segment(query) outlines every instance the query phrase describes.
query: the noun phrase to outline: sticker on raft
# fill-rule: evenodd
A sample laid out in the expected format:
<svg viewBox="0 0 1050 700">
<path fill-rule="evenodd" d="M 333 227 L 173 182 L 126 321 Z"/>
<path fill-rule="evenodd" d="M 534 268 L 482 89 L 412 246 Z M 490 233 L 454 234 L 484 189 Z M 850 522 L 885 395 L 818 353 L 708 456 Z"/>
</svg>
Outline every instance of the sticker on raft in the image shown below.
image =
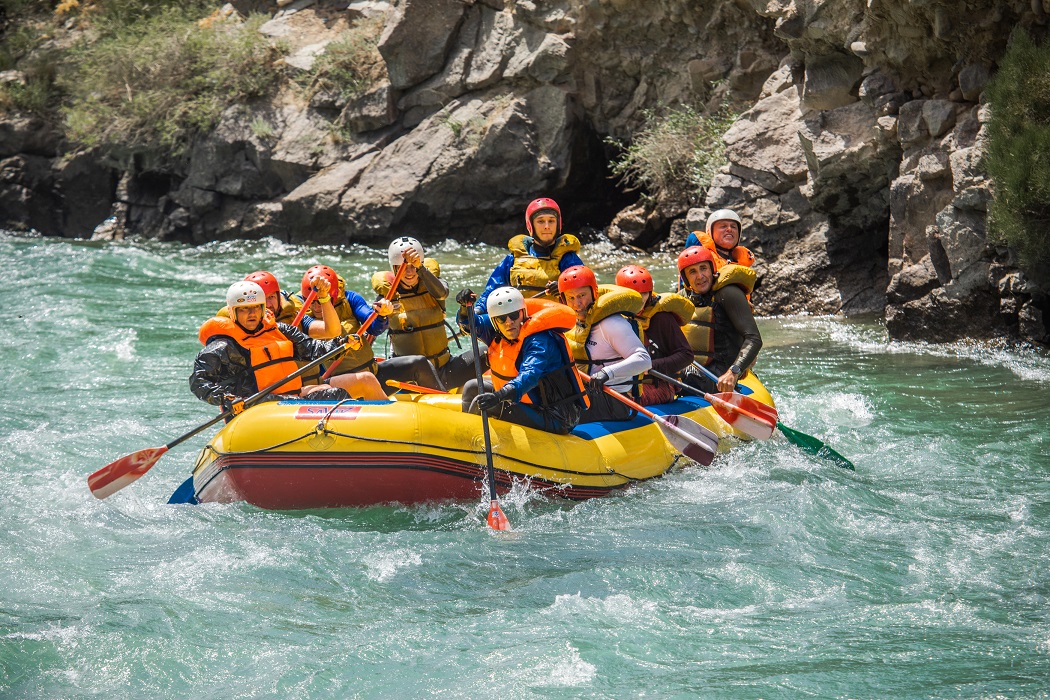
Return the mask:
<svg viewBox="0 0 1050 700">
<path fill-rule="evenodd" d="M 294 419 L 311 420 L 322 419 L 326 417 L 330 420 L 352 420 L 356 418 L 360 410 L 361 406 L 338 406 L 333 409 L 329 406 L 300 406 L 294 415 Z"/>
</svg>

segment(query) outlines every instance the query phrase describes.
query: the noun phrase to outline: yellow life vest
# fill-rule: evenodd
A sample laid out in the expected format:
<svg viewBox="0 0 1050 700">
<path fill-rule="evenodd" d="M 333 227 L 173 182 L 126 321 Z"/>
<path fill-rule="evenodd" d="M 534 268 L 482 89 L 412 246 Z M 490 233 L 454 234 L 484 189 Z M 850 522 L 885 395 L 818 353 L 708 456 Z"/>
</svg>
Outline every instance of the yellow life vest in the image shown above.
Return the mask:
<svg viewBox="0 0 1050 700">
<path fill-rule="evenodd" d="M 686 325 L 693 316 L 695 308 L 694 303 L 684 296 L 674 293 L 666 293 L 661 295 L 653 297 L 654 303 L 646 305 L 636 316 L 640 337 L 644 341 L 644 335 L 654 314 L 664 312 L 671 313 L 676 319 L 680 326 Z"/>
<path fill-rule="evenodd" d="M 713 293 L 729 284 L 735 284 L 740 287 L 748 294 L 753 290 L 756 277 L 755 271 L 749 267 L 728 263 L 722 267 L 709 293 L 702 295 L 693 295 L 691 298 L 695 305 L 695 309 L 689 322 L 684 325 L 683 331 L 693 351 L 695 359 L 702 365 L 707 366 L 713 360 L 714 344 L 714 310 L 712 304 Z"/>
<path fill-rule="evenodd" d="M 514 258 L 509 274 L 510 285 L 516 288 L 527 297 L 545 290 L 548 282 L 557 281 L 560 275 L 560 260 L 567 253 L 580 251 L 580 241 L 572 234 L 562 234 L 556 240 L 549 257 L 536 257 L 529 252 L 529 244 L 533 239 L 526 235 L 514 236 L 508 243 L 508 247 Z M 557 300 L 557 292 L 553 294 L 543 294 L 536 297 L 551 300 Z"/>
<path fill-rule="evenodd" d="M 205 346 L 213 337 L 220 336 L 227 337 L 242 349 L 248 353 L 249 369 L 254 375 L 258 391 L 263 389 L 295 372 L 299 366 L 294 360 L 295 345 L 276 327 L 276 322 L 271 312 L 267 310 L 258 330 L 253 333 L 248 333 L 231 318 L 217 316 L 204 322 L 199 330 L 199 341 Z M 275 389 L 274 393 L 298 393 L 302 385 L 300 378 L 295 378 Z"/>
<path fill-rule="evenodd" d="M 634 290 L 614 285 L 598 285 L 598 296 L 587 312 L 583 321 L 577 320 L 576 324 L 566 335 L 574 360 L 585 371 L 589 371 L 591 365 L 596 363 L 607 364 L 618 361 L 623 358 L 590 358 L 586 345 L 592 326 L 604 319 L 615 314 L 619 314 L 632 317 L 641 311 L 644 302 L 641 294 Z"/>
<path fill-rule="evenodd" d="M 424 355 L 439 369 L 451 359 L 445 327 L 445 310 L 420 281 L 414 291 L 402 291 L 401 287 L 391 300 L 401 304 L 401 310 L 388 317 L 390 338 L 393 356 Z M 394 278 L 394 272 L 377 272 L 372 275 L 371 284 L 376 293 L 385 297 L 388 293 Z M 435 277 L 440 277 L 440 268 L 438 262 L 427 257 L 422 263 Z"/>
</svg>

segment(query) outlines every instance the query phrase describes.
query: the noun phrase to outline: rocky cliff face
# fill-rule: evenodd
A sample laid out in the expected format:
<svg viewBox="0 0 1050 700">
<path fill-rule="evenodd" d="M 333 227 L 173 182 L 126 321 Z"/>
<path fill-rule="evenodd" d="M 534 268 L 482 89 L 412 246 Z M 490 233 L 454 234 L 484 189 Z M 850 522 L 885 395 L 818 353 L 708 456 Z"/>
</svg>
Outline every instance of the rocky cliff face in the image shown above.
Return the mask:
<svg viewBox="0 0 1050 700">
<path fill-rule="evenodd" d="M 1042 27 L 1049 9 L 1042 2 L 979 0 L 744 0 L 717 2 L 698 0 L 410 0 L 331 3 L 301 0 L 279 7 L 245 0 L 236 7 L 273 12 L 263 31 L 289 45 L 288 71 L 305 70 L 350 24 L 367 20 L 383 27 L 378 47 L 386 77 L 354 100 L 318 93 L 306 104 L 288 89 L 248 112 L 231 109 L 218 129 L 199 138 L 188 156 L 174 165 L 144 153 L 120 165 L 86 154 L 71 156 L 29 120 L 11 119 L 0 124 L 0 199 L 6 224 L 61 235 L 121 235 L 124 231 L 199 242 L 224 238 L 272 236 L 291 241 L 382 242 L 401 233 L 501 241 L 519 230 L 523 205 L 540 193 L 563 200 L 568 226 L 601 225 L 619 242 L 650 245 L 670 229 L 669 252 L 715 208 L 735 207 L 745 219 L 744 239 L 759 257 L 762 286 L 755 300 L 763 313 L 883 313 L 893 337 L 939 340 L 1010 333 L 1046 343 L 1047 295 L 1011 265 L 1010 252 L 989 246 L 986 237 L 986 208 L 991 187 L 978 167 L 988 112 L 980 97 L 1015 26 Z M 729 163 L 711 184 L 702 209 L 653 212 L 633 204 L 608 177 L 606 137 L 629 138 L 650 108 L 668 104 L 717 104 L 727 96 L 746 110 L 726 136 Z"/>
</svg>

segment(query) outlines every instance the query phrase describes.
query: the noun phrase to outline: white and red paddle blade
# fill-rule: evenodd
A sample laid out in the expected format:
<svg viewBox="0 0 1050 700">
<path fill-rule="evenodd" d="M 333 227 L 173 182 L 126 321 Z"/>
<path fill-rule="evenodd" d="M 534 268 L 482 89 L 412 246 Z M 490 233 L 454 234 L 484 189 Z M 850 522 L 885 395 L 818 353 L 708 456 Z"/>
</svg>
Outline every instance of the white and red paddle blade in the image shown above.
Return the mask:
<svg viewBox="0 0 1050 700">
<path fill-rule="evenodd" d="M 88 486 L 94 496 L 99 499 L 104 499 L 122 489 L 139 478 L 151 468 L 168 449 L 167 445 L 160 447 L 143 449 L 120 458 L 108 464 L 88 477 Z"/>
<path fill-rule="evenodd" d="M 727 392 L 705 396 L 709 401 L 723 420 L 736 429 L 758 440 L 766 440 L 770 438 L 776 427 L 778 418 L 776 409 L 749 397 L 734 393 Z"/>
<path fill-rule="evenodd" d="M 499 506 L 498 501 L 494 500 L 490 502 L 490 506 L 487 518 L 487 522 L 490 528 L 499 531 L 509 531 L 511 528 L 509 521 Z"/>
<path fill-rule="evenodd" d="M 714 433 L 687 417 L 674 414 L 663 416 L 656 416 L 657 422 L 666 437 L 677 450 L 690 459 L 705 466 L 709 465 L 713 460 L 718 448 L 718 438 Z"/>
</svg>

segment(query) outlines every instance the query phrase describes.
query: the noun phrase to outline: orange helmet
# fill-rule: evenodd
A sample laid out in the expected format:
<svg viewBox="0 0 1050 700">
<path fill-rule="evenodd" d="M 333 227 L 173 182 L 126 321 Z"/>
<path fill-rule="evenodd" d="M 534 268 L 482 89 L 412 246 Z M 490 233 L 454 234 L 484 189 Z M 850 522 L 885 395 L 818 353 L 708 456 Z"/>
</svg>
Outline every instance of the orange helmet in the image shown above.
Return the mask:
<svg viewBox="0 0 1050 700">
<path fill-rule="evenodd" d="M 561 233 L 562 215 L 559 205 L 552 199 L 548 198 L 539 198 L 532 201 L 528 206 L 526 210 L 526 224 L 529 235 L 534 235 L 532 222 L 534 216 L 544 211 L 551 211 L 557 216 L 558 222 L 558 233 Z"/>
<path fill-rule="evenodd" d="M 598 296 L 597 282 L 593 271 L 587 267 L 582 265 L 578 265 L 565 269 L 560 275 L 558 281 L 558 287 L 559 293 L 563 293 L 567 290 L 589 286 L 592 290 L 593 296 L 596 300 Z"/>
<path fill-rule="evenodd" d="M 259 285 L 267 296 L 280 292 L 279 283 L 274 275 L 267 271 L 257 271 L 245 276 L 244 281 L 254 282 Z"/>
<path fill-rule="evenodd" d="M 635 265 L 629 265 L 620 269 L 617 274 L 615 279 L 615 283 L 620 286 L 635 290 L 640 293 L 652 292 L 654 287 L 652 276 L 645 268 Z"/>
<path fill-rule="evenodd" d="M 707 248 L 700 246 L 693 246 L 684 250 L 678 257 L 677 265 L 680 273 L 686 268 L 701 262 L 708 261 L 714 271 L 714 262 L 712 254 Z"/>
<path fill-rule="evenodd" d="M 301 294 L 305 300 L 312 288 L 312 280 L 319 276 L 323 276 L 328 280 L 330 287 L 329 294 L 334 295 L 339 293 L 339 287 L 338 276 L 332 268 L 324 265 L 314 265 L 307 270 L 303 277 L 301 285 Z"/>
</svg>

